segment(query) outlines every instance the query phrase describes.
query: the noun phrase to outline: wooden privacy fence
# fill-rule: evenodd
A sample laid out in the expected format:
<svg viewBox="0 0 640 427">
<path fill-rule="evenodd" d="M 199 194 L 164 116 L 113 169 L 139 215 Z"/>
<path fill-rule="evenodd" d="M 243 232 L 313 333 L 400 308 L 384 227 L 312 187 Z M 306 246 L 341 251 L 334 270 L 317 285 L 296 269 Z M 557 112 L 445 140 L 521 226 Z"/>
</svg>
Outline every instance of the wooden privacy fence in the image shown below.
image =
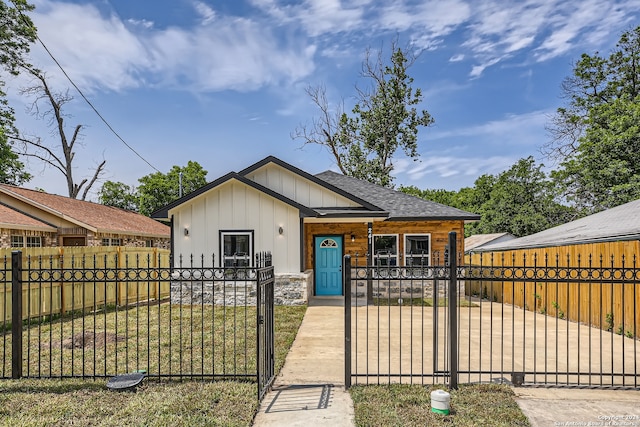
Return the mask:
<svg viewBox="0 0 640 427">
<path fill-rule="evenodd" d="M 170 297 L 170 281 L 159 279 L 158 274 L 160 268 L 167 269 L 170 265 L 170 250 L 154 248 L 122 247 L 106 248 L 102 247 L 62 247 L 58 248 L 28 248 L 22 250 L 23 299 L 22 320 L 44 316 L 61 315 L 74 311 L 84 311 L 111 305 L 128 305 L 134 302 L 163 299 Z M 11 289 L 12 275 L 11 256 L 12 250 L 2 249 L 0 253 L 0 324 L 12 323 L 12 300 Z"/>
<path fill-rule="evenodd" d="M 466 280 L 466 295 L 475 296 L 494 302 L 510 304 L 540 314 L 585 324 L 631 338 L 640 336 L 640 291 L 640 260 L 629 250 L 634 248 L 633 244 L 622 245 L 622 251 L 609 250 L 587 255 L 573 247 L 550 248 L 500 252 L 473 253 L 466 256 L 467 277 L 474 277 L 474 268 L 482 272 L 483 278 Z M 584 245 L 597 249 L 602 249 L 594 245 Z"/>
</svg>

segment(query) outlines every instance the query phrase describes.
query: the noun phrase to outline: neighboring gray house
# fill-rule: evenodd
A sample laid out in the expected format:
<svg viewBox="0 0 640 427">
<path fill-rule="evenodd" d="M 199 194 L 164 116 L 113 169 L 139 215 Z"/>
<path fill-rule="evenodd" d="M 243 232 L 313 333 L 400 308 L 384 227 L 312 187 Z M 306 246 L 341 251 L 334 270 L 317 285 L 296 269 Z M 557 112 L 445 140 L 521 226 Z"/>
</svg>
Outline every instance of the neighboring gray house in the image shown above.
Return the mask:
<svg viewBox="0 0 640 427">
<path fill-rule="evenodd" d="M 481 248 L 487 245 L 500 244 L 517 238 L 513 235 L 505 232 L 506 233 L 479 234 L 475 235 L 465 238 L 464 244 L 465 254 Z"/>
</svg>

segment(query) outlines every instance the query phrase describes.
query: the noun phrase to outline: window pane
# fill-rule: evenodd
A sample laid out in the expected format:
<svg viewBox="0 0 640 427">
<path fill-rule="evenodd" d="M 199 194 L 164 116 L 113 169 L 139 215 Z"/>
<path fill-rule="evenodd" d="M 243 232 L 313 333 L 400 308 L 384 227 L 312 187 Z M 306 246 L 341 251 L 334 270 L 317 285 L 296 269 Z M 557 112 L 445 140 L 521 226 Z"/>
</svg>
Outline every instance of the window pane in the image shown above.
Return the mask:
<svg viewBox="0 0 640 427">
<path fill-rule="evenodd" d="M 31 236 L 27 237 L 27 247 L 40 247 L 42 246 L 41 241 L 41 237 L 39 236 Z"/>
<path fill-rule="evenodd" d="M 397 247 L 396 240 L 397 240 L 396 236 L 374 236 L 374 253 L 377 255 L 390 254 L 394 255 L 397 254 Z"/>
<path fill-rule="evenodd" d="M 407 236 L 406 239 L 406 250 L 405 248 L 407 254 L 429 254 L 429 236 Z"/>
<path fill-rule="evenodd" d="M 12 235 L 11 238 L 11 247 L 23 247 L 24 245 L 24 237 L 19 235 Z"/>
<path fill-rule="evenodd" d="M 248 256 L 250 251 L 249 246 L 249 235 L 245 234 L 238 234 L 234 235 L 228 234 L 224 234 L 224 256 Z"/>
</svg>

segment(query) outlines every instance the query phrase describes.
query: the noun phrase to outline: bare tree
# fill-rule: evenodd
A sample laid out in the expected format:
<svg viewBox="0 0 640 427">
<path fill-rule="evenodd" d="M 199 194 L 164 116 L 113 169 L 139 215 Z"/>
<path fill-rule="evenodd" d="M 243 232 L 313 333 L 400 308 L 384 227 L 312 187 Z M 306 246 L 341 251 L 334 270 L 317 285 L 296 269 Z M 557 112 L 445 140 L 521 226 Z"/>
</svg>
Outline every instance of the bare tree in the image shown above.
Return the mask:
<svg viewBox="0 0 640 427">
<path fill-rule="evenodd" d="M 40 160 L 47 166 L 51 166 L 64 175 L 67 183 L 69 197 L 77 199 L 82 191 L 81 200 L 85 200 L 89 191 L 104 172 L 106 160 L 102 160 L 94 169 L 91 178 L 83 178 L 78 184 L 73 175 L 76 144 L 81 144 L 81 132 L 83 125 L 78 124 L 73 129 L 69 138 L 64 119 L 69 117 L 63 113 L 63 106 L 74 99 L 68 92 L 54 92 L 49 85 L 45 76 L 40 70 L 29 68 L 28 72 L 34 77 L 35 84 L 22 90 L 21 94 L 35 98 L 30 107 L 30 111 L 35 117 L 48 121 L 48 125 L 52 128 L 52 134 L 59 138 L 60 146 L 54 146 L 37 137 L 29 137 L 21 135 L 11 135 L 12 139 L 21 143 L 22 149 L 19 154 Z"/>
<path fill-rule="evenodd" d="M 323 146 L 331 153 L 338 167 L 343 174 L 348 175 L 348 171 L 344 166 L 342 160 L 345 149 L 343 141 L 340 140 L 341 130 L 345 127 L 340 123 L 343 123 L 345 114 L 344 109 L 344 102 L 337 104 L 333 110 L 327 101 L 326 88 L 323 84 L 316 86 L 308 86 L 305 91 L 311 100 L 319 110 L 318 116 L 313 118 L 310 126 L 303 124 L 299 125 L 291 134 L 291 139 L 301 139 L 304 145 L 311 144 L 315 144 Z"/>
</svg>

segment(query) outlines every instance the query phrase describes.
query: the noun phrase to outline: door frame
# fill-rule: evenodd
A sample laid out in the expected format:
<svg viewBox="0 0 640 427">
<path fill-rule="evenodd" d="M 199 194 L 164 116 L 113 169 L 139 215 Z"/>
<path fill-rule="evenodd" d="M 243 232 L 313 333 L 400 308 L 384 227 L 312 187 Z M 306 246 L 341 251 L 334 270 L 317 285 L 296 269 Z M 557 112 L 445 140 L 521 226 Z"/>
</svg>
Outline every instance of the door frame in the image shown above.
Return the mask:
<svg viewBox="0 0 640 427">
<path fill-rule="evenodd" d="M 342 259 L 344 258 L 345 250 L 345 239 L 344 234 L 319 233 L 312 235 L 313 261 L 313 296 L 317 296 L 317 279 L 316 275 L 317 271 L 317 264 L 316 241 L 316 237 L 323 237 L 332 238 L 339 237 L 341 240 L 341 247 L 340 260 L 339 264 L 342 270 Z M 338 296 L 344 296 L 344 279 L 341 275 L 340 279 L 341 285 L 341 292 Z"/>
</svg>

